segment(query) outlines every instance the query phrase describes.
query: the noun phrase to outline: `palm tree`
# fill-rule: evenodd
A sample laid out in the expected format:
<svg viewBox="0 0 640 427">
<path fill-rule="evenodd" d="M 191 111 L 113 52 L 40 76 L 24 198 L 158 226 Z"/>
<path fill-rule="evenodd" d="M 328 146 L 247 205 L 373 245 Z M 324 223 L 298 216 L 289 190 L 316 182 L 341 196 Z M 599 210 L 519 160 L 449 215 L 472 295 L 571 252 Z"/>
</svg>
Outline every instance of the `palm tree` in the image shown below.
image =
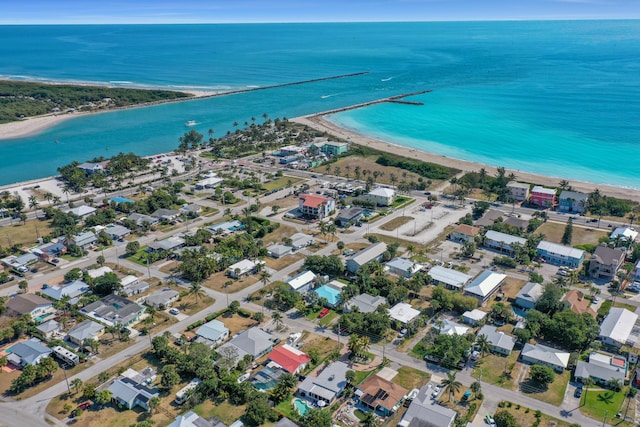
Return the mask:
<svg viewBox="0 0 640 427">
<path fill-rule="evenodd" d="M 197 305 L 198 301 L 199 297 L 204 296 L 205 292 L 201 284 L 202 283 L 195 281 L 197 282 L 192 282 L 190 286 L 189 294 L 194 296 Z"/>
<path fill-rule="evenodd" d="M 594 384 L 594 380 L 590 377 L 587 377 L 582 380 L 584 392 L 584 398 L 582 402 L 582 405 L 586 404 L 586 400 L 589 387 L 590 387 Z"/>
<path fill-rule="evenodd" d="M 274 323 L 277 329 L 281 329 L 283 326 L 284 325 L 283 318 L 282 314 L 278 311 L 274 311 L 272 315 L 272 320 Z"/>
<path fill-rule="evenodd" d="M 483 358 L 485 354 L 489 352 L 490 348 L 490 344 L 487 336 L 483 334 L 482 334 L 477 337 L 476 342 L 476 346 L 480 352 Z"/>
<path fill-rule="evenodd" d="M 29 207 L 32 209 L 34 209 L 35 216 L 37 219 L 37 210 L 39 207 L 39 203 L 35 195 L 33 195 L 29 197 Z"/>
<path fill-rule="evenodd" d="M 456 373 L 451 372 L 447 372 L 447 378 L 443 379 L 441 383 L 447 393 L 448 392 L 449 397 L 448 401 L 451 401 L 451 396 L 456 393 L 461 389 L 462 385 L 459 381 L 456 380 Z"/>
<path fill-rule="evenodd" d="M 269 280 L 271 277 L 271 275 L 266 271 L 262 271 L 260 274 L 260 279 L 262 282 L 264 287 L 265 286 L 266 286 L 269 281 Z"/>
<path fill-rule="evenodd" d="M 628 216 L 630 223 L 630 225 L 633 225 L 634 220 L 638 218 L 637 217 L 634 213 L 630 213 Z"/>
<path fill-rule="evenodd" d="M 361 425 L 364 427 L 378 427 L 380 424 L 378 417 L 371 411 L 366 411 L 368 412 L 365 412 L 364 416 L 361 421 Z"/>
<path fill-rule="evenodd" d="M 71 386 L 71 388 L 73 388 L 76 394 L 82 387 L 83 385 L 83 383 L 82 379 L 78 378 L 76 378 L 72 380 L 70 384 Z"/>
</svg>

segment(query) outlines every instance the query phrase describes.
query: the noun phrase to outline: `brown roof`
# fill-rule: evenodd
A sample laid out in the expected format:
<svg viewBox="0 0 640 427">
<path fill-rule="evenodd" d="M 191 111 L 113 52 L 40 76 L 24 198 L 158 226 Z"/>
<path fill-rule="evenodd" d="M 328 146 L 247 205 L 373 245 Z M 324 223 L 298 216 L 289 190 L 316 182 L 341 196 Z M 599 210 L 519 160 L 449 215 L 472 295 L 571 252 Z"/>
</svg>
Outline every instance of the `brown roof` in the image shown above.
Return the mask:
<svg viewBox="0 0 640 427">
<path fill-rule="evenodd" d="M 580 314 L 587 313 L 595 317 L 596 317 L 595 311 L 589 307 L 591 301 L 585 298 L 583 293 L 574 289 L 567 292 L 563 298 L 562 301 L 567 304 L 571 310 L 575 313 Z"/>
<path fill-rule="evenodd" d="M 480 228 L 472 226 L 465 224 L 459 224 L 454 228 L 454 232 L 457 232 L 465 235 L 474 237 L 480 233 Z"/>
<path fill-rule="evenodd" d="M 373 375 L 366 380 L 357 388 L 363 392 L 360 398 L 361 402 L 365 402 L 369 406 L 375 408 L 381 406 L 391 411 L 395 405 L 408 393 L 408 390 L 387 380 L 376 375 Z"/>
<path fill-rule="evenodd" d="M 12 311 L 20 314 L 24 314 L 29 313 L 39 306 L 47 305 L 51 305 L 53 303 L 46 299 L 34 294 L 20 294 L 10 299 L 7 304 L 7 308 Z"/>
</svg>

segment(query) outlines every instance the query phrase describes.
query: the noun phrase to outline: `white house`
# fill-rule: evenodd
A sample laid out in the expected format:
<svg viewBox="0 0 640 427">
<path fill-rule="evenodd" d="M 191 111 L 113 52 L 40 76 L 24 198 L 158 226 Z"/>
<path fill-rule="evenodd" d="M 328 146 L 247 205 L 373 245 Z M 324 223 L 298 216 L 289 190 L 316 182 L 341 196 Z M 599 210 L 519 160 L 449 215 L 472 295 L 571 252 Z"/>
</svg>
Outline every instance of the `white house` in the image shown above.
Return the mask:
<svg viewBox="0 0 640 427">
<path fill-rule="evenodd" d="M 303 294 L 307 293 L 308 291 L 312 289 L 317 277 L 312 271 L 307 270 L 295 276 L 287 281 L 287 283 L 293 290 Z"/>
<path fill-rule="evenodd" d="M 347 384 L 346 377 L 346 373 L 349 369 L 348 365 L 342 362 L 334 362 L 319 373 L 316 377 L 309 374 L 299 386 L 297 390 L 297 394 L 302 397 L 313 400 L 314 402 L 323 401 L 329 405 L 343 392 Z"/>
<path fill-rule="evenodd" d="M 627 344 L 631 341 L 635 341 L 637 337 L 631 335 L 636 322 L 638 319 L 638 315 L 624 308 L 612 307 L 600 326 L 599 339 L 606 345 L 617 347 L 619 348 Z"/>
<path fill-rule="evenodd" d="M 378 261 L 382 260 L 383 255 L 387 249 L 386 243 L 382 242 L 378 242 L 363 249 L 347 260 L 346 265 L 347 271 L 354 274 L 363 266 L 376 260 Z"/>
<path fill-rule="evenodd" d="M 625 240 L 629 243 L 634 242 L 638 236 L 638 232 L 634 228 L 628 227 L 618 227 L 610 234 L 610 239 L 614 240 L 619 237 L 624 240 Z"/>
<path fill-rule="evenodd" d="M 407 278 L 411 278 L 423 268 L 423 266 L 408 259 L 398 257 L 391 260 L 385 264 L 386 267 L 390 273 Z"/>
<path fill-rule="evenodd" d="M 465 295 L 472 296 L 478 299 L 479 303 L 483 305 L 485 303 L 496 293 L 504 282 L 507 276 L 504 274 L 497 273 L 487 270 L 485 270 L 476 277 L 464 290 Z"/>
<path fill-rule="evenodd" d="M 444 335 L 465 335 L 469 332 L 470 328 L 448 319 L 444 319 L 441 326 L 437 324 L 433 327 L 438 330 L 439 334 Z"/>
<path fill-rule="evenodd" d="M 569 362 L 570 353 L 565 352 L 549 347 L 538 344 L 539 345 L 533 345 L 526 343 L 521 353 L 521 358 L 523 362 L 542 365 L 550 367 L 558 372 L 562 372 L 567 366 Z"/>
<path fill-rule="evenodd" d="M 507 356 L 511 353 L 517 341 L 516 338 L 497 330 L 496 326 L 484 325 L 477 334 L 478 337 L 484 335 L 487 339 L 491 351 Z"/>
<path fill-rule="evenodd" d="M 441 284 L 450 289 L 462 289 L 472 278 L 472 276 L 466 274 L 453 269 L 447 268 L 440 266 L 433 266 L 428 273 L 433 280 L 435 284 Z"/>
<path fill-rule="evenodd" d="M 544 288 L 540 283 L 529 282 L 516 294 L 515 304 L 521 307 L 526 309 L 530 309 L 534 308 L 538 300 L 542 295 L 544 291 Z"/>
<path fill-rule="evenodd" d="M 463 322 L 470 325 L 475 326 L 483 320 L 487 315 L 487 313 L 481 310 L 477 309 L 472 309 L 474 310 L 464 312 L 462 316 L 463 318 Z"/>
<path fill-rule="evenodd" d="M 415 309 L 409 304 L 403 302 L 399 302 L 391 308 L 389 310 L 389 314 L 392 319 L 397 321 L 404 325 L 405 325 L 416 319 L 420 315 L 420 311 Z"/>
<path fill-rule="evenodd" d="M 52 350 L 34 338 L 29 340 L 23 341 L 16 344 L 11 347 L 11 351 L 7 356 L 8 361 L 20 367 L 23 367 L 27 365 L 38 365 L 43 358 L 48 357 L 52 354 Z"/>
<path fill-rule="evenodd" d="M 392 205 L 395 200 L 396 196 L 396 191 L 389 188 L 380 187 L 373 190 L 367 194 L 361 197 L 372 202 L 376 203 L 377 206 L 388 206 Z"/>
<path fill-rule="evenodd" d="M 206 344 L 211 348 L 223 342 L 229 335 L 229 330 L 220 320 L 213 319 L 198 328 L 196 332 L 197 337 L 196 341 Z"/>
<path fill-rule="evenodd" d="M 523 247 L 526 243 L 526 239 L 492 230 L 488 230 L 485 234 L 483 242 L 483 245 L 498 252 L 512 256 L 515 254 L 514 245 L 515 243 Z"/>
<path fill-rule="evenodd" d="M 248 259 L 243 260 L 229 266 L 228 271 L 229 276 L 235 279 L 238 279 L 243 276 L 248 275 L 255 273 L 257 269 L 260 262 L 256 263 Z"/>
</svg>

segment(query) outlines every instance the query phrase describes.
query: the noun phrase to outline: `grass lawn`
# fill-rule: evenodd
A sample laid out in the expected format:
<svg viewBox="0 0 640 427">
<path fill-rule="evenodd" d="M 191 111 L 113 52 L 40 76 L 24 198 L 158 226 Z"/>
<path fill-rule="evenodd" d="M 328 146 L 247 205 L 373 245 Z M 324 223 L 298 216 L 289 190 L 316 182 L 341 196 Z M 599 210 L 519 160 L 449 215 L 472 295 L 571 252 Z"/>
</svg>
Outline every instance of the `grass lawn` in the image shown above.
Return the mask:
<svg viewBox="0 0 640 427">
<path fill-rule="evenodd" d="M 300 341 L 302 342 L 301 351 L 308 353 L 310 349 L 316 349 L 319 354 L 319 360 L 323 360 L 333 351 L 341 348 L 345 345 L 346 339 L 338 345 L 338 342 L 333 340 L 328 337 L 325 337 L 305 331 Z"/>
<path fill-rule="evenodd" d="M 625 387 L 622 391 L 618 392 L 602 389 L 592 389 L 584 390 L 584 394 L 580 411 L 584 414 L 592 418 L 599 420 L 603 420 L 604 416 L 607 415 L 607 422 L 614 424 L 612 425 L 628 424 L 615 418 L 618 411 L 624 412 L 625 408 L 625 396 L 629 387 Z M 620 424 L 616 423 L 617 420 Z"/>
<path fill-rule="evenodd" d="M 385 231 L 392 231 L 400 227 L 405 224 L 410 222 L 414 220 L 414 217 L 408 216 L 401 216 L 394 218 L 378 227 Z"/>
<path fill-rule="evenodd" d="M 507 357 L 492 354 L 488 354 L 477 360 L 472 376 L 488 383 L 512 390 L 514 386 L 514 380 L 513 376 L 517 374 L 518 370 L 518 366 L 517 363 L 510 375 L 505 373 L 505 372 L 510 364 L 516 362 L 519 355 L 519 352 L 512 351 L 511 355 Z"/>
<path fill-rule="evenodd" d="M 398 373 L 391 381 L 405 388 L 410 391 L 415 388 L 419 388 L 426 384 L 430 380 L 431 376 L 429 373 L 406 366 L 402 366 L 402 367 L 398 369 Z"/>
<path fill-rule="evenodd" d="M 374 374 L 374 373 L 378 371 L 378 368 L 373 368 L 375 369 L 361 371 L 357 370 L 355 371 L 356 375 L 355 380 L 354 380 L 356 385 L 360 384 L 370 376 Z"/>
<path fill-rule="evenodd" d="M 280 224 L 278 228 L 271 233 L 267 234 L 263 239 L 264 243 L 265 243 L 265 247 L 272 243 L 282 243 L 283 238 L 289 237 L 297 232 L 295 228 L 284 224 Z"/>
<path fill-rule="evenodd" d="M 397 196 L 391 207 L 395 209 L 398 209 L 409 205 L 416 201 L 414 200 L 416 199 L 407 197 L 401 196 Z"/>
<path fill-rule="evenodd" d="M 401 239 L 397 239 L 396 237 L 390 236 L 375 233 L 371 233 L 364 236 L 366 238 L 369 236 L 374 236 L 379 240 L 377 241 L 383 242 L 387 244 L 398 243 L 405 248 L 409 246 L 413 246 L 415 253 L 422 250 L 427 251 L 428 247 L 417 243 L 412 241 Z"/>
<path fill-rule="evenodd" d="M 558 406 L 562 403 L 568 382 L 569 382 L 571 375 L 569 371 L 565 371 L 560 375 L 556 374 L 555 380 L 549 385 L 547 389 L 543 391 L 539 389 L 539 386 L 533 384 L 528 380 L 526 380 L 519 385 L 522 392 L 536 399 Z"/>
<path fill-rule="evenodd" d="M 598 244 L 599 237 L 607 236 L 610 231 L 600 230 L 589 228 L 580 227 L 574 225 L 571 245 L 592 244 Z M 566 225 L 562 223 L 547 222 L 537 229 L 535 233 L 541 233 L 546 236 L 546 240 L 560 244 Z"/>
<path fill-rule="evenodd" d="M 266 183 L 261 184 L 262 188 L 266 191 L 270 191 L 284 188 L 288 186 L 290 187 L 299 183 L 304 179 L 287 176 L 283 176 L 281 177 Z"/>
<path fill-rule="evenodd" d="M 339 316 L 338 313 L 333 310 L 330 310 L 328 314 L 324 317 L 319 320 L 319 325 L 325 327 L 332 323 Z"/>
<path fill-rule="evenodd" d="M 268 295 L 275 289 L 282 286 L 289 287 L 286 283 L 279 281 L 275 281 L 260 289 L 250 294 L 249 299 L 252 302 L 259 305 L 264 305 L 265 300 L 266 300 Z"/>
<path fill-rule="evenodd" d="M 124 255 L 126 259 L 140 265 L 145 266 L 147 265 L 146 260 L 147 250 L 146 252 L 147 246 L 144 246 L 139 249 L 135 254 L 130 256 Z"/>
<path fill-rule="evenodd" d="M 292 420 L 297 420 L 300 416 L 298 412 L 295 408 L 292 403 L 293 395 L 290 395 L 274 408 L 275 411 Z"/>
<path fill-rule="evenodd" d="M 498 408 L 498 412 L 504 410 L 512 414 L 515 418 L 518 426 L 532 426 L 536 421 L 536 416 L 535 418 L 536 411 L 519 405 L 512 404 L 511 407 Z M 540 420 L 539 427 L 570 427 L 571 423 L 543 414 L 542 413 Z"/>
<path fill-rule="evenodd" d="M 45 236 L 51 233 L 53 229 L 50 225 L 51 221 L 37 220 L 30 220 L 23 224 L 19 219 L 13 221 L 13 225 L 2 227 L 2 246 L 10 247 L 14 245 L 27 246 L 37 243 L 38 236 Z M 38 215 L 42 215 L 41 210 Z"/>
<path fill-rule="evenodd" d="M 225 424 L 230 425 L 237 420 L 244 414 L 247 405 L 238 405 L 240 406 L 233 405 L 226 400 L 221 402 L 215 403 L 210 400 L 206 400 L 206 401 L 195 407 L 193 411 L 205 418 L 209 418 L 212 416 L 216 417 Z"/>
</svg>

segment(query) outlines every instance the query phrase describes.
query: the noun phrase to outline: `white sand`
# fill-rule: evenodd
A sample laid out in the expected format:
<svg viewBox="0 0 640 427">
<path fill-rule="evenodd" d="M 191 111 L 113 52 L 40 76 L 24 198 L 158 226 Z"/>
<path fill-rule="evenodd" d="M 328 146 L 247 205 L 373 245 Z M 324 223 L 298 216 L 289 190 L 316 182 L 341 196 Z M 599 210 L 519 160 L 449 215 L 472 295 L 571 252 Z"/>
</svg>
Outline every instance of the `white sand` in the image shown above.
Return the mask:
<svg viewBox="0 0 640 427">
<path fill-rule="evenodd" d="M 322 114 L 295 118 L 291 120 L 334 135 L 343 139 L 358 144 L 405 157 L 419 159 L 423 161 L 439 164 L 465 171 L 479 171 L 482 167 L 490 174 L 496 174 L 496 168 L 489 166 L 439 155 L 394 144 L 366 136 L 345 128 L 336 125 L 324 119 Z M 595 188 L 599 188 L 602 194 L 622 199 L 628 199 L 640 202 L 640 191 L 607 185 L 598 185 L 591 183 L 571 180 L 570 184 L 575 191 L 587 193 L 592 192 Z M 514 173 L 518 180 L 534 183 L 545 186 L 556 188 L 561 179 L 514 170 L 507 170 L 507 174 Z"/>
</svg>

